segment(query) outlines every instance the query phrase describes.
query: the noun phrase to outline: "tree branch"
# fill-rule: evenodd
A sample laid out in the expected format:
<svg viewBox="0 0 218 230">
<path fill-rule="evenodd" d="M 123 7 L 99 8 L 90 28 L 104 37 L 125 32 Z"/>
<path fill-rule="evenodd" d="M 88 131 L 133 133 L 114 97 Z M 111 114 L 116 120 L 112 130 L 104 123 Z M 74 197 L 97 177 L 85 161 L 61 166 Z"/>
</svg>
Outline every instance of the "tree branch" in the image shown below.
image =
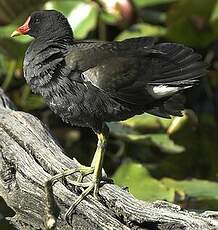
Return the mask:
<svg viewBox="0 0 218 230">
<path fill-rule="evenodd" d="M 15 111 L 15 107 L 5 95 L 0 89 L 0 194 L 6 202 L 17 214 L 9 220 L 19 229 L 27 228 L 34 229 L 44 228 L 43 221 L 45 206 L 44 182 L 51 176 L 70 168 L 77 167 L 75 161 L 67 157 L 62 149 L 45 125 L 32 115 L 19 111 Z M 205 212 L 200 214 L 183 210 L 177 205 L 161 201 L 151 202 L 143 202 L 134 198 L 128 191 L 112 184 L 104 184 L 100 189 L 101 202 L 96 200 L 90 195 L 78 205 L 72 219 L 72 225 L 74 229 L 180 229 L 218 229 L 218 212 Z M 78 195 L 75 192 L 71 183 L 78 175 L 74 175 L 66 179 L 68 183 L 64 185 L 58 181 L 54 186 L 54 193 L 56 202 L 60 212 L 57 223 L 57 229 L 72 229 L 63 218 L 65 213 Z"/>
</svg>

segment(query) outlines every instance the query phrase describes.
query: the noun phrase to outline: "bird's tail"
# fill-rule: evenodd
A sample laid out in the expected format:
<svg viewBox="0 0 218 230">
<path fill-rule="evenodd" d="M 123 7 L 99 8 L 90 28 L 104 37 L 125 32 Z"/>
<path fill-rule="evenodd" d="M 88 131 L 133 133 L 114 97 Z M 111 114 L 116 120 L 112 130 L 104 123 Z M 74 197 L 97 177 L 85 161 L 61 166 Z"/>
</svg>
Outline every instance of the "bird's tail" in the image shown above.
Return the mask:
<svg viewBox="0 0 218 230">
<path fill-rule="evenodd" d="M 155 51 L 153 55 L 154 59 L 153 71 L 152 78 L 149 80 L 147 88 L 150 93 L 153 97 L 159 99 L 157 100 L 162 102 L 147 112 L 160 116 L 165 117 L 169 117 L 169 115 L 182 116 L 181 112 L 184 108 L 185 101 L 184 94 L 185 90 L 192 87 L 198 83 L 200 78 L 207 74 L 207 65 L 202 62 L 202 56 L 196 53 L 192 49 L 179 44 L 171 43 L 161 43 L 163 44 L 158 44 L 153 47 Z"/>
</svg>

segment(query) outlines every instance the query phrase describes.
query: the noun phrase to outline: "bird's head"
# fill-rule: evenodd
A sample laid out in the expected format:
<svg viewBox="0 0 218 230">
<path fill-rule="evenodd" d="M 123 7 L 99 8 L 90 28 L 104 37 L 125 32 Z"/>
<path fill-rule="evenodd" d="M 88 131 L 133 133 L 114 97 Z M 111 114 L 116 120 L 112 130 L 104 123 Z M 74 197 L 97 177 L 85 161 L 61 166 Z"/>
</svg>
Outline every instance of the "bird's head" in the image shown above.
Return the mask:
<svg viewBox="0 0 218 230">
<path fill-rule="evenodd" d="M 31 14 L 27 19 L 24 24 L 16 29 L 11 35 L 12 37 L 20 35 L 29 35 L 35 38 L 47 38 L 47 39 L 51 38 L 70 37 L 72 38 L 73 36 L 72 30 L 66 17 L 61 13 L 55 10 L 43 10 L 41 11 L 36 11 Z"/>
</svg>

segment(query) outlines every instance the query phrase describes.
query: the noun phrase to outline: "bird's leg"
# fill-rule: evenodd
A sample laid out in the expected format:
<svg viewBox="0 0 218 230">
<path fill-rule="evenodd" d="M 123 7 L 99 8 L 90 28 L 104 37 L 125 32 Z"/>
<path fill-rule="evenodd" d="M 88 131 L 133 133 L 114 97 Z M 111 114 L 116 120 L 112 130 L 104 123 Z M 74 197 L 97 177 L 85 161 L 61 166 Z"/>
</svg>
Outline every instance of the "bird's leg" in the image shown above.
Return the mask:
<svg viewBox="0 0 218 230">
<path fill-rule="evenodd" d="M 75 173 L 80 173 L 80 175 L 76 181 L 71 181 L 71 185 L 72 184 L 76 186 L 85 188 L 68 210 L 65 215 L 66 220 L 70 225 L 70 219 L 73 212 L 77 205 L 93 190 L 93 194 L 96 199 L 98 195 L 99 185 L 101 177 L 103 160 L 105 151 L 107 137 L 109 132 L 108 126 L 104 125 L 101 132 L 97 133 L 98 141 L 97 148 L 95 153 L 90 167 L 84 166 L 77 162 L 78 167 L 73 169 L 68 169 L 63 172 L 56 175 L 52 177 L 45 183 L 46 203 L 46 229 L 53 229 L 55 225 L 56 221 L 56 215 L 54 211 L 55 204 L 53 192 L 53 187 L 54 183 L 58 180 Z M 87 174 L 92 174 L 92 180 L 88 182 L 82 182 L 84 176 L 89 175 Z"/>
<path fill-rule="evenodd" d="M 101 176 L 102 171 L 102 167 L 106 145 L 107 138 L 109 131 L 108 127 L 105 124 L 102 129 L 102 132 L 96 134 L 98 138 L 97 148 L 95 153 L 91 164 L 91 168 L 94 168 L 94 171 L 92 175 L 92 179 L 89 183 L 89 186 L 85 189 L 71 206 L 66 213 L 65 216 L 66 221 L 70 224 L 70 219 L 73 212 L 77 205 L 94 189 L 93 194 L 96 199 L 98 197 L 98 193 Z M 82 183 L 80 184 L 85 184 L 83 183 Z"/>
<path fill-rule="evenodd" d="M 92 161 L 91 163 L 91 167 L 94 167 L 93 180 L 94 181 L 96 181 L 94 188 L 94 190 L 93 194 L 96 199 L 98 197 L 98 193 L 100 181 L 101 180 L 103 163 L 106 146 L 107 138 L 109 131 L 107 126 L 105 124 L 104 130 L 105 131 L 99 134 L 97 132 L 98 141 L 97 148 Z"/>
</svg>

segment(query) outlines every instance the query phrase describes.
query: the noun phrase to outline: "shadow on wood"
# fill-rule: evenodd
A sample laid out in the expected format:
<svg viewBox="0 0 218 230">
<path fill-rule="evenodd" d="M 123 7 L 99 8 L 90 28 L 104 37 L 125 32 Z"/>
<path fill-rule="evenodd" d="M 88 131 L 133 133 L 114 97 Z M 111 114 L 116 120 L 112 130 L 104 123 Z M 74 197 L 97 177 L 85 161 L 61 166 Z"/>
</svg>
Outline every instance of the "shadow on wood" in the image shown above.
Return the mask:
<svg viewBox="0 0 218 230">
<path fill-rule="evenodd" d="M 0 88 L 0 194 L 9 206 L 15 211 L 16 215 L 9 220 L 19 229 L 44 229 L 43 220 L 45 205 L 44 183 L 51 176 L 70 168 L 76 167 L 76 162 L 64 155 L 64 151 L 59 145 L 46 126 L 32 115 L 23 112 L 17 111 L 11 102 Z M 73 216 L 72 221 L 73 229 L 175 229 L 205 229 L 218 229 L 218 212 L 208 211 L 200 214 L 183 210 L 177 205 L 162 201 L 151 202 L 143 202 L 134 198 L 129 192 L 113 184 L 104 184 L 100 189 L 100 195 L 103 202 L 99 202 L 90 195 L 78 205 Z M 68 178 L 66 183 L 57 182 L 54 186 L 55 199 L 60 211 L 57 224 L 57 229 L 72 229 L 63 218 L 65 213 L 77 196 L 71 183 L 77 175 Z"/>
</svg>

